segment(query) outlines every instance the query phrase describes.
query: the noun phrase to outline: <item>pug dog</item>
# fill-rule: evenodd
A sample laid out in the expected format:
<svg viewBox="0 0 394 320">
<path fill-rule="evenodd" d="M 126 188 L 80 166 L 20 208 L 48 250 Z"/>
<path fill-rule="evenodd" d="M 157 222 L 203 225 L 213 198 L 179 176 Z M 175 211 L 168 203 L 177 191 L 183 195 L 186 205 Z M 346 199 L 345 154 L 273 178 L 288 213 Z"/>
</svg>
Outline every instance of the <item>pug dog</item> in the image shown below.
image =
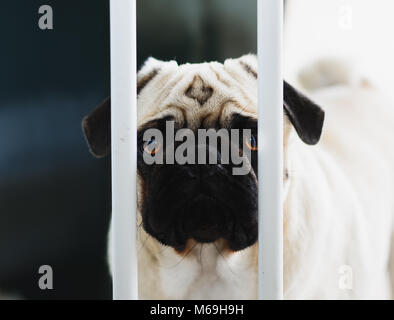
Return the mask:
<svg viewBox="0 0 394 320">
<path fill-rule="evenodd" d="M 236 59 L 228 59 L 222 64 L 217 62 L 178 65 L 175 61 L 165 62 L 150 58 L 138 73 L 138 120 L 138 231 L 139 299 L 257 299 L 257 241 L 258 235 L 257 150 L 265 146 L 257 141 L 258 64 L 255 55 L 246 55 Z M 283 108 L 284 116 L 283 210 L 284 248 L 284 297 L 290 299 L 309 299 L 390 298 L 392 273 L 390 262 L 392 244 L 394 207 L 394 150 L 392 140 L 394 136 L 392 106 L 379 98 L 375 90 L 358 85 L 343 84 L 338 87 L 323 88 L 308 98 L 285 81 Z M 238 165 L 231 160 L 227 163 L 146 163 L 144 154 L 153 154 L 160 151 L 165 159 L 170 157 L 165 141 L 143 139 L 144 133 L 151 128 L 163 132 L 168 131 L 167 122 L 173 122 L 175 133 L 186 128 L 195 134 L 200 128 L 230 131 L 234 129 L 249 129 L 251 134 L 246 140 L 232 141 L 231 146 L 249 167 L 247 174 L 234 175 L 232 169 Z M 83 129 L 91 151 L 97 158 L 110 154 L 110 100 L 108 99 L 83 120 Z"/>
</svg>

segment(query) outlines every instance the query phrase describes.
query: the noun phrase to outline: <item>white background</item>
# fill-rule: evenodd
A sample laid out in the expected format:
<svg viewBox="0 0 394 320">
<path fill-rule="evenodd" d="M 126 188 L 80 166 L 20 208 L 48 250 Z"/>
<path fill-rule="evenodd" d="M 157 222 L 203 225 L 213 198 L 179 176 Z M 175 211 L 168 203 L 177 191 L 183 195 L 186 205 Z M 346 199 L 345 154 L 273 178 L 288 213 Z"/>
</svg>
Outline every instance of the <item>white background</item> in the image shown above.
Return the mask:
<svg viewBox="0 0 394 320">
<path fill-rule="evenodd" d="M 356 71 L 366 78 L 371 80 L 374 85 L 388 93 L 394 95 L 393 91 L 394 47 L 394 0 L 288 0 L 286 15 L 284 45 L 284 77 L 291 81 L 295 80 L 299 69 L 321 58 L 330 57 L 336 57 L 348 59 L 354 66 Z"/>
</svg>

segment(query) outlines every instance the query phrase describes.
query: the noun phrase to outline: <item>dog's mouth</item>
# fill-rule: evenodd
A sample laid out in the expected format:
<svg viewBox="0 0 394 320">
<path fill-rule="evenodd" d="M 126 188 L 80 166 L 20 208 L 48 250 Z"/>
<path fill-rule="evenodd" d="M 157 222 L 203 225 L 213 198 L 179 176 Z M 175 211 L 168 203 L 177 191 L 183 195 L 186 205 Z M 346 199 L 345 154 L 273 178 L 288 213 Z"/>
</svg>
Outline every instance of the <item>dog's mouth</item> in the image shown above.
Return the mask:
<svg viewBox="0 0 394 320">
<path fill-rule="evenodd" d="M 194 179 L 184 177 L 171 180 L 164 181 L 157 175 L 158 185 L 149 189 L 149 194 L 146 199 L 142 211 L 143 224 L 145 231 L 163 244 L 170 246 L 180 252 L 184 251 L 189 239 L 199 243 L 211 243 L 222 239 L 227 243 L 230 250 L 237 251 L 244 249 L 254 244 L 257 240 L 257 187 L 254 181 L 246 176 L 237 178 L 220 175 L 213 175 L 202 182 Z"/>
<path fill-rule="evenodd" d="M 214 242 L 220 238 L 226 238 L 229 233 L 231 233 L 232 223 L 229 222 L 231 214 L 231 208 L 225 208 L 228 210 L 228 214 L 222 216 L 222 221 L 220 221 L 214 216 L 215 212 L 220 212 L 225 207 L 220 200 L 203 192 L 196 196 L 186 208 L 190 218 L 185 221 L 183 225 L 183 230 L 194 240 L 200 243 L 207 243 Z"/>
</svg>

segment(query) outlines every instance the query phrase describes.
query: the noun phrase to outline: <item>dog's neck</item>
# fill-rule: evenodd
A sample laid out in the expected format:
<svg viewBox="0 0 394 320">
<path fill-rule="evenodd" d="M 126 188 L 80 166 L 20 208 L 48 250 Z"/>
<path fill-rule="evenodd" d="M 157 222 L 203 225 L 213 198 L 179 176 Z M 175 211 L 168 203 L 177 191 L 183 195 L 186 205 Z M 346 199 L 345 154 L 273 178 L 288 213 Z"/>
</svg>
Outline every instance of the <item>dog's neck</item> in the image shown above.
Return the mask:
<svg viewBox="0 0 394 320">
<path fill-rule="evenodd" d="M 257 246 L 255 245 L 239 252 L 231 252 L 222 241 L 206 244 L 195 243 L 188 245 L 184 252 L 180 253 L 169 247 L 162 245 L 142 231 L 140 235 L 139 266 L 139 277 L 140 299 L 255 299 L 257 295 Z"/>
</svg>

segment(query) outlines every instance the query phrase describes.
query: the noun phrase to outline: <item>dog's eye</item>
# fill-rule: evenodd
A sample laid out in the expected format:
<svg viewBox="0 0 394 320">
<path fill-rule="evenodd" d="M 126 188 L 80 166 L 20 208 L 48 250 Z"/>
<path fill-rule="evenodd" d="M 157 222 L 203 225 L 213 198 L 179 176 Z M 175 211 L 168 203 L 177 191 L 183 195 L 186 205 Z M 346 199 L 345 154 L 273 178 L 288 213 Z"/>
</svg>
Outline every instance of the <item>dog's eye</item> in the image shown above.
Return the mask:
<svg viewBox="0 0 394 320">
<path fill-rule="evenodd" d="M 246 137 L 245 139 L 245 143 L 248 148 L 253 151 L 257 151 L 258 149 L 257 142 L 257 138 L 253 135 L 249 136 L 251 137 Z"/>
<path fill-rule="evenodd" d="M 153 137 L 152 136 L 151 140 L 143 142 L 143 151 L 151 155 L 154 155 L 159 152 L 161 148 L 161 144 Z"/>
</svg>

